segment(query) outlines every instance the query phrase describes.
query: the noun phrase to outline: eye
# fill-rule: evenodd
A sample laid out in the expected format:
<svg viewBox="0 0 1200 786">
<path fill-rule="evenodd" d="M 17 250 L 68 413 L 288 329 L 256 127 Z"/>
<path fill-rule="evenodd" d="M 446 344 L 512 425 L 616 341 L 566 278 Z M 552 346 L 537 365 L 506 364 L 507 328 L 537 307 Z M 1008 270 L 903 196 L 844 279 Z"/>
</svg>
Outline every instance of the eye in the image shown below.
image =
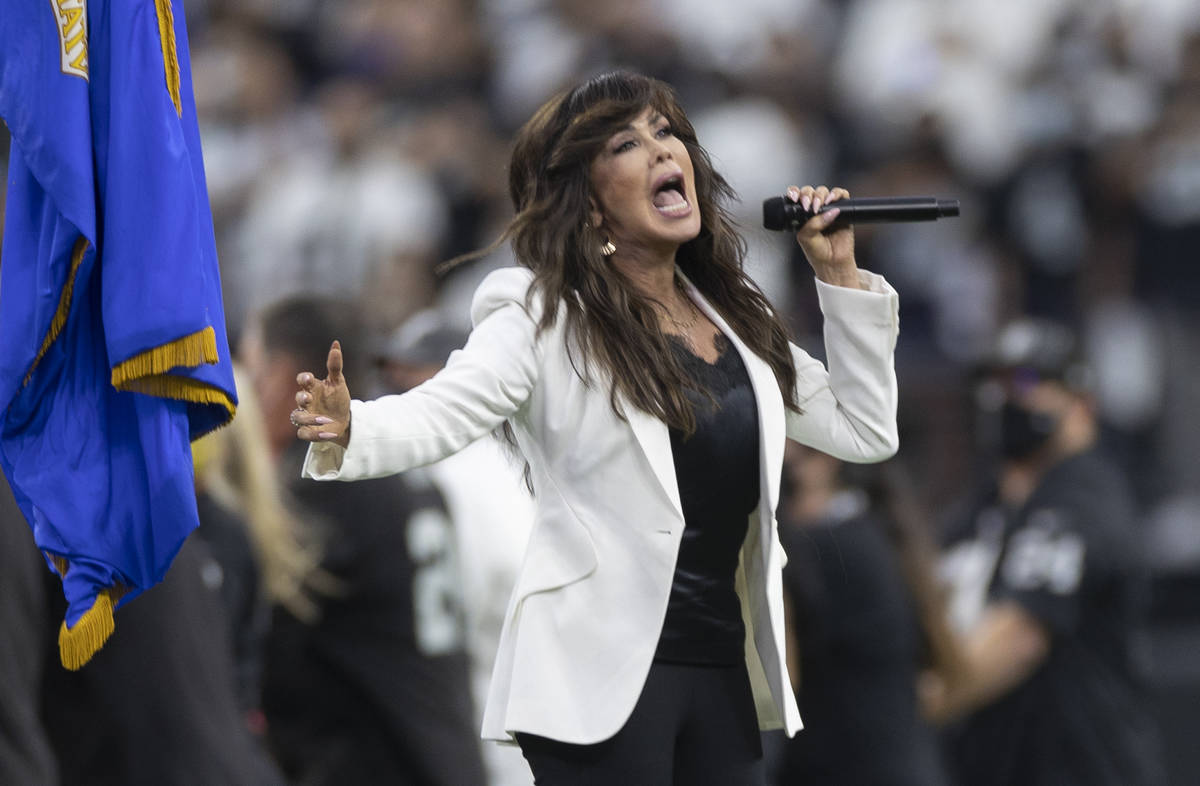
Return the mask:
<svg viewBox="0 0 1200 786">
<path fill-rule="evenodd" d="M 665 125 L 656 130 L 656 137 L 662 138 L 674 135 L 673 129 L 669 125 Z"/>
<path fill-rule="evenodd" d="M 624 152 L 633 148 L 636 143 L 632 140 L 626 140 L 616 146 L 613 150 L 614 155 Z"/>
</svg>

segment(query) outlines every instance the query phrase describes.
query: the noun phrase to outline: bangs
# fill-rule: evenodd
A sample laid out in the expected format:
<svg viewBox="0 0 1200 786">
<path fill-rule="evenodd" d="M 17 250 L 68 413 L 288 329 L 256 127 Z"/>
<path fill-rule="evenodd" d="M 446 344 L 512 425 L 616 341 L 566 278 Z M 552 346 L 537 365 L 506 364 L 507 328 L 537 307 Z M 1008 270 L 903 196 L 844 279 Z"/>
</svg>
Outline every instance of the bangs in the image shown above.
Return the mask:
<svg viewBox="0 0 1200 786">
<path fill-rule="evenodd" d="M 667 119 L 676 135 L 688 143 L 695 144 L 694 132 L 684 113 L 672 88 L 661 81 L 630 72 L 616 71 L 599 75 L 578 86 L 565 97 L 559 107 L 559 122 L 560 136 L 549 157 L 549 171 L 590 161 L 608 139 L 626 126 L 648 107 L 656 111 Z"/>
</svg>

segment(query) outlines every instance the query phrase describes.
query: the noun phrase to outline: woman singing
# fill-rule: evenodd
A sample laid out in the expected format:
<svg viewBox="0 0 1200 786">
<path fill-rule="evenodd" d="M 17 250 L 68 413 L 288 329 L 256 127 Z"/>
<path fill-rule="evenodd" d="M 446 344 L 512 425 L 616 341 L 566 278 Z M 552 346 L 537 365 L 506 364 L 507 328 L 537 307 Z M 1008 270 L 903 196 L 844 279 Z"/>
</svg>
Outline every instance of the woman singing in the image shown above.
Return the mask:
<svg viewBox="0 0 1200 786">
<path fill-rule="evenodd" d="M 506 424 L 528 465 L 538 513 L 508 610 L 483 721 L 483 737 L 518 742 L 539 784 L 721 784 L 763 784 L 760 729 L 801 728 L 785 665 L 780 549 L 775 518 L 785 436 L 851 462 L 881 461 L 895 453 L 897 294 L 881 277 L 856 268 L 851 228 L 831 227 L 833 210 L 806 222 L 796 236 L 818 279 L 829 369 L 792 344 L 769 303 L 743 270 L 745 247 L 724 208 L 733 191 L 712 165 L 670 86 L 639 74 L 616 72 L 596 77 L 546 103 L 519 132 L 511 162 L 509 191 L 517 213 L 506 233 L 520 266 L 492 272 L 479 286 L 472 304 L 473 333 L 437 376 L 403 395 L 353 402 L 341 373 L 341 346 L 331 346 L 325 380 L 303 371 L 291 420 L 310 447 L 304 473 L 318 480 L 352 480 L 394 473 L 441 459 Z M 788 197 L 814 210 L 848 195 L 844 189 L 788 187 Z"/>
</svg>

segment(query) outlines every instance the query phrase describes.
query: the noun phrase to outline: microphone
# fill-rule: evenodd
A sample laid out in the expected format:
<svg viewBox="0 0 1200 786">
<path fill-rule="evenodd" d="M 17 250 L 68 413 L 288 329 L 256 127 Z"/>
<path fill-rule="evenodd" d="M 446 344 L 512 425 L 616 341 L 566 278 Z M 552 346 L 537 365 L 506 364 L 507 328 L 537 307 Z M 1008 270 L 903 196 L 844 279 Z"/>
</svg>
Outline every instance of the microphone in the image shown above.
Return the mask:
<svg viewBox="0 0 1200 786">
<path fill-rule="evenodd" d="M 906 222 L 932 221 L 942 217 L 959 216 L 959 199 L 941 199 L 930 196 L 906 197 L 844 198 L 822 206 L 819 212 L 824 213 L 836 207 L 841 211 L 834 224 Z M 780 231 L 795 230 L 816 214 L 783 197 L 772 197 L 763 201 L 763 224 L 766 229 Z"/>
</svg>

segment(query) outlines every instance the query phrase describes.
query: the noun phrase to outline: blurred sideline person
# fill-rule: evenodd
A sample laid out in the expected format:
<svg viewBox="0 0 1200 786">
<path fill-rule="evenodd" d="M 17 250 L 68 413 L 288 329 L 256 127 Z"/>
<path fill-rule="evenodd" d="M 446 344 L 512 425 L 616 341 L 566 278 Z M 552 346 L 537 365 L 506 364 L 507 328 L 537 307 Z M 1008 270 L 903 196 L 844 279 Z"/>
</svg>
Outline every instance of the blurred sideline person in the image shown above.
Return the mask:
<svg viewBox="0 0 1200 786">
<path fill-rule="evenodd" d="M 336 592 L 337 582 L 320 570 L 321 547 L 314 534 L 286 504 L 270 452 L 262 411 L 245 370 L 235 363 L 234 373 L 239 392 L 239 416 L 231 423 L 192 444 L 201 525 L 196 534 L 207 543 L 218 565 L 212 576 L 226 608 L 235 661 L 239 703 L 251 730 L 261 735 L 265 730 L 262 709 L 261 680 L 264 650 L 273 606 L 281 606 L 302 621 L 314 621 L 319 610 L 314 594 Z"/>
<path fill-rule="evenodd" d="M 1003 328 L 981 381 L 976 400 L 987 420 L 981 423 L 1000 453 L 994 477 L 948 528 L 941 570 L 953 591 L 951 613 L 964 638 L 966 678 L 954 686 L 930 674 L 922 694 L 931 717 L 944 722 L 961 719 L 948 733 L 950 759 L 960 784 L 973 786 L 1155 786 L 1162 782 L 1156 735 L 1144 703 L 1144 644 L 1141 639 L 1146 587 L 1140 560 L 1134 510 L 1127 481 L 1097 446 L 1099 427 L 1088 390 L 1089 374 L 1070 330 L 1051 322 L 1025 318 Z"/>
<path fill-rule="evenodd" d="M 197 786 L 283 786 L 285 780 L 245 726 L 238 705 L 225 609 L 211 578 L 216 563 L 203 540 L 193 533 L 184 543 L 163 580 L 121 609 L 111 638 L 83 669 L 70 673 L 59 664 L 56 639 L 64 605 L 60 584 L 39 554 L 5 484 L 0 490 L 0 561 L 0 622 L 4 623 L 0 680 L 0 783 L 35 786 L 60 783 L 75 786 L 156 786 L 187 783 Z"/>
<path fill-rule="evenodd" d="M 786 744 L 776 780 L 782 786 L 944 786 L 948 783 L 933 729 L 922 716 L 917 694 L 918 677 L 927 667 L 953 681 L 961 666 L 957 644 L 947 623 L 936 581 L 936 547 L 894 463 L 855 468 L 821 452 L 791 445 L 785 463 L 785 498 L 780 510 L 781 539 L 789 560 L 783 574 L 789 613 L 788 664 L 806 729 Z"/>
<path fill-rule="evenodd" d="M 58 766 L 41 717 L 43 671 L 48 667 L 52 638 L 46 633 L 50 627 L 47 596 L 46 563 L 37 548 L 31 531 L 2 472 L 0 472 L 0 784 L 58 784 Z"/>
<path fill-rule="evenodd" d="M 534 515 L 534 503 L 511 450 L 498 433 L 478 439 L 459 452 L 425 468 L 445 500 L 457 540 L 471 669 L 471 682 L 478 723 L 482 723 L 482 707 L 485 702 L 509 596 L 515 584 Z M 468 333 L 453 326 L 445 314 L 431 307 L 412 316 L 388 339 L 381 352 L 382 388 L 391 393 L 404 393 L 434 376 L 445 364 L 448 357 L 465 343 Z M 490 786 L 528 786 L 532 781 L 532 773 L 517 747 L 488 744 L 482 750 Z"/>
<path fill-rule="evenodd" d="M 454 535 L 442 498 L 421 473 L 329 488 L 300 480 L 304 449 L 288 426 L 288 413 L 294 406 L 295 368 L 323 361 L 327 338 L 332 334 L 359 348 L 362 359 L 370 355 L 359 311 L 344 302 L 316 297 L 298 297 L 276 302 L 252 319 L 243 338 L 242 357 L 260 401 L 279 477 L 302 512 L 323 529 L 324 553 L 320 568 L 338 582 L 338 591 L 321 598 L 317 615 L 306 622 L 284 606 L 275 608 L 264 670 L 264 707 L 271 748 L 290 777 L 303 784 L 414 784 L 471 786 L 485 782 L 471 696 Z"/>
</svg>

